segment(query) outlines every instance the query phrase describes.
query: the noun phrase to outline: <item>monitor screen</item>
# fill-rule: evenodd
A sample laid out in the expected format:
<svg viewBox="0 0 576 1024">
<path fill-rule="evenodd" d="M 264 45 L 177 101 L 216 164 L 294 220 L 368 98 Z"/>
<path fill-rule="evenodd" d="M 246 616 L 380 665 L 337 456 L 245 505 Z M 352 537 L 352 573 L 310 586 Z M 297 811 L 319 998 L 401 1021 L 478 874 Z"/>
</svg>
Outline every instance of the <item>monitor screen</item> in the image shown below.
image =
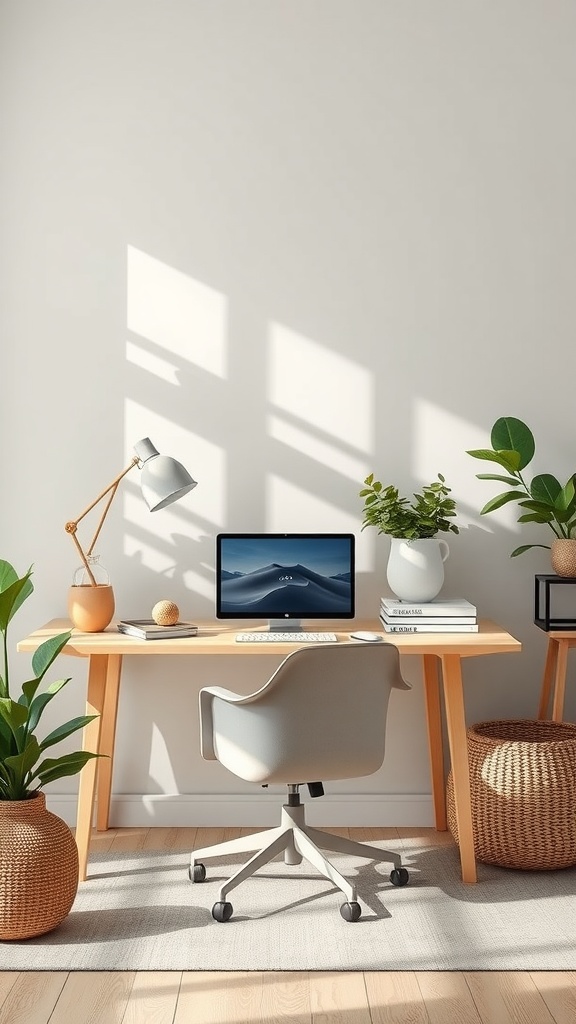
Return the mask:
<svg viewBox="0 0 576 1024">
<path fill-rule="evenodd" d="M 221 534 L 217 536 L 216 611 L 217 618 L 262 618 L 287 620 L 306 618 L 353 618 L 355 611 L 355 538 L 353 534 L 264 534 Z"/>
</svg>

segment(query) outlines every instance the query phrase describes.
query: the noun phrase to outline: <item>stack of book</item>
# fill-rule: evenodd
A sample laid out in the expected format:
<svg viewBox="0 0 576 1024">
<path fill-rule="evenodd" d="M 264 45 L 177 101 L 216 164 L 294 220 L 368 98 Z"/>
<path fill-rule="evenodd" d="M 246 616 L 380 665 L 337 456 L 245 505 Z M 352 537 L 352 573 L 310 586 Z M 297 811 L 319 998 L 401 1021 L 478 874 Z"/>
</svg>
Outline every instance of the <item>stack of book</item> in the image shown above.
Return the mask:
<svg viewBox="0 0 576 1024">
<path fill-rule="evenodd" d="M 386 632 L 391 633 L 460 632 L 478 632 L 477 611 L 476 607 L 464 598 L 438 599 L 423 603 L 414 603 L 383 597 L 380 603 L 380 620 Z"/>
<path fill-rule="evenodd" d="M 198 634 L 198 626 L 190 622 L 177 622 L 172 625 L 159 625 L 152 619 L 138 619 L 134 620 L 122 620 L 117 623 L 118 632 L 145 640 L 168 639 L 179 637 L 190 637 Z"/>
</svg>

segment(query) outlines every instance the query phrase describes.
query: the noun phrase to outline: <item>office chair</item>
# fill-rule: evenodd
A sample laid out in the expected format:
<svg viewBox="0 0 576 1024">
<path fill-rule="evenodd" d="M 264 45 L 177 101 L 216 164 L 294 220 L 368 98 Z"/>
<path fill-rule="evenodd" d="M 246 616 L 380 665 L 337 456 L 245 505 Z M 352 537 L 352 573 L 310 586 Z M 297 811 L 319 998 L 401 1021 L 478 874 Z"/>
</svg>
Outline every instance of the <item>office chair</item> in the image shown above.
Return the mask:
<svg viewBox="0 0 576 1024">
<path fill-rule="evenodd" d="M 307 826 L 299 789 L 307 783 L 311 797 L 323 795 L 322 781 L 362 777 L 378 771 L 384 760 L 386 719 L 391 688 L 411 689 L 401 676 L 397 649 L 390 644 L 342 643 L 323 643 L 289 653 L 263 687 L 246 697 L 219 687 L 205 687 L 199 692 L 202 758 L 216 760 L 241 779 L 261 784 L 282 783 L 288 786 L 288 802 L 283 805 L 279 827 L 193 851 L 188 875 L 193 882 L 203 882 L 206 877 L 205 859 L 256 850 L 255 854 L 221 886 L 211 914 L 217 922 L 227 922 L 234 911 L 227 897 L 233 888 L 283 851 L 287 865 L 299 865 L 303 858 L 337 886 L 347 898 L 340 910 L 345 921 L 357 921 L 361 914 L 354 885 L 344 878 L 321 850 L 362 856 L 395 864 L 389 878 L 393 885 L 404 885 L 410 880 L 399 855 Z"/>
</svg>

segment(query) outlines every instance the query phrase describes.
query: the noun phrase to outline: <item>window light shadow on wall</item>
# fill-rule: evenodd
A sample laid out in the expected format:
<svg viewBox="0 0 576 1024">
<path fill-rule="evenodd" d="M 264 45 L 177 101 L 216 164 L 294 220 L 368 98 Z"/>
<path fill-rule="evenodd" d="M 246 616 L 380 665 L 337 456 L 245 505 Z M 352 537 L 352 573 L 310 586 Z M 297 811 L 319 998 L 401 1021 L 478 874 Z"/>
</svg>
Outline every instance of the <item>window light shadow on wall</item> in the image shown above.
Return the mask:
<svg viewBox="0 0 576 1024">
<path fill-rule="evenodd" d="M 161 352 L 150 353 L 131 342 L 129 357 L 131 361 L 166 379 L 171 354 L 221 378 L 226 377 L 228 304 L 226 297 L 220 292 L 132 246 L 128 246 L 127 285 L 127 326 L 130 331 L 157 345 Z"/>
<path fill-rule="evenodd" d="M 124 488 L 124 553 L 151 573 L 181 580 L 189 590 L 210 600 L 213 593 L 213 567 L 206 562 L 208 546 L 205 535 L 224 526 L 227 492 L 226 453 L 222 447 L 187 428 L 186 421 L 177 421 L 170 414 L 186 400 L 181 391 L 176 395 L 172 389 L 181 388 L 187 366 L 222 380 L 226 378 L 228 354 L 228 299 L 222 293 L 133 246 L 127 246 L 127 327 L 131 334 L 126 343 L 126 361 L 146 377 L 132 377 L 139 382 L 138 390 L 124 401 L 124 436 L 127 462 L 132 458 L 135 440 L 148 435 L 161 453 L 169 454 L 180 460 L 199 482 L 210 480 L 210 486 L 199 486 L 193 492 L 193 505 L 175 504 L 154 514 L 154 522 L 138 493 L 138 481 L 129 480 Z"/>
<path fill-rule="evenodd" d="M 481 449 L 489 446 L 489 431 L 427 400 L 419 398 L 414 400 L 412 415 L 412 460 L 411 471 L 415 479 L 426 483 L 436 478 L 438 472 L 442 473 L 455 495 L 464 494 L 468 495 L 469 511 L 458 497 L 458 523 L 460 527 L 474 526 L 487 533 L 494 533 L 494 524 L 479 514 L 479 510 L 495 492 L 488 490 L 486 483 L 476 479 L 477 472 L 497 472 L 498 468 L 486 463 L 480 464 L 466 454 L 466 450 L 476 448 Z M 515 534 L 521 532 L 517 522 L 517 510 L 505 505 L 498 513 L 500 526 Z"/>
<path fill-rule="evenodd" d="M 268 358 L 268 396 L 272 409 L 267 418 L 267 432 L 271 438 L 354 483 L 359 489 L 364 478 L 371 470 L 370 460 L 374 451 L 375 406 L 373 373 L 353 360 L 278 323 L 271 323 L 269 331 Z M 280 533 L 286 525 L 286 510 L 290 509 L 290 529 L 306 531 L 312 529 L 334 532 L 357 532 L 361 507 L 349 512 L 276 473 L 268 473 L 266 484 L 266 529 Z M 370 570 L 374 563 L 374 540 L 364 534 L 356 552 L 358 570 Z"/>
<path fill-rule="evenodd" d="M 364 455 L 374 451 L 374 382 L 372 372 L 350 359 L 277 323 L 272 323 L 269 334 L 269 397 L 272 404 L 301 422 L 319 429 L 330 439 L 341 441 Z M 353 396 L 353 401 L 347 400 L 347 396 Z M 338 469 L 337 461 L 333 468 Z"/>
<path fill-rule="evenodd" d="M 153 721 L 150 741 L 149 764 L 149 772 L 150 778 L 157 786 L 160 792 L 178 793 L 179 789 L 172 765 L 172 760 L 170 756 L 165 738 L 157 724 Z M 155 809 L 153 802 L 149 809 L 153 814 Z"/>
<path fill-rule="evenodd" d="M 226 503 L 226 457 L 223 449 L 204 438 L 130 399 L 125 399 L 124 435 L 126 439 L 126 457 L 129 461 L 134 437 L 150 436 L 159 449 L 180 459 L 196 478 L 210 479 L 211 486 L 194 488 L 194 508 L 192 516 L 189 509 L 178 503 L 154 513 L 154 524 L 150 518 L 151 514 L 140 497 L 137 482 L 126 487 L 124 493 L 124 518 L 126 525 L 124 536 L 124 553 L 131 557 L 137 556 L 143 566 L 156 573 L 170 575 L 172 570 L 190 566 L 190 561 L 176 544 L 175 537 L 181 546 L 183 537 L 189 537 L 191 544 L 204 536 L 206 521 L 220 529 L 224 523 Z M 211 597 L 210 582 L 185 569 L 188 588 L 194 579 L 193 590 Z"/>
</svg>

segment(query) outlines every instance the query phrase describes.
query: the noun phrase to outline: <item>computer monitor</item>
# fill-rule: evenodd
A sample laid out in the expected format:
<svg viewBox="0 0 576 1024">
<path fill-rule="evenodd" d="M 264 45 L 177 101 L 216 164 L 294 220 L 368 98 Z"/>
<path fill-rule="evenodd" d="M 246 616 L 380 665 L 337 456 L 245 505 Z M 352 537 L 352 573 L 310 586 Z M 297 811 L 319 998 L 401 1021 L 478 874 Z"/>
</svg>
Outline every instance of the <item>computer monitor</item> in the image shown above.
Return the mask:
<svg viewBox="0 0 576 1024">
<path fill-rule="evenodd" d="M 216 542 L 216 613 L 218 618 L 249 619 L 268 619 L 270 629 L 301 630 L 301 619 L 336 619 L 353 618 L 355 613 L 355 538 L 353 534 L 320 533 L 312 534 L 235 533 L 217 535 Z"/>
</svg>

